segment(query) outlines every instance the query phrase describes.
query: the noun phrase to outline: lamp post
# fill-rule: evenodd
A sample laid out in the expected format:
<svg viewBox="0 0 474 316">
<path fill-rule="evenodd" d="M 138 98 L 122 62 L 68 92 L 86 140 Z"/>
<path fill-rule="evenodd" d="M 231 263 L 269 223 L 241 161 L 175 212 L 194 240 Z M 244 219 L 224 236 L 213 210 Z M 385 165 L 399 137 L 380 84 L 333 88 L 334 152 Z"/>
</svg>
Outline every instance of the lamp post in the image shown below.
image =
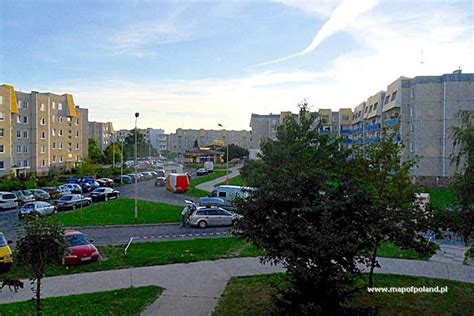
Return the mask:
<svg viewBox="0 0 474 316">
<path fill-rule="evenodd" d="M 139 114 L 137 111 L 135 114 L 135 138 L 134 155 L 135 175 L 135 192 L 134 211 L 134 217 L 137 218 L 138 216 L 137 196 L 137 184 L 138 180 L 137 163 L 137 120 L 139 116 Z"/>
<path fill-rule="evenodd" d="M 122 139 L 121 142 L 121 154 L 122 152 L 121 159 L 121 184 L 123 184 L 123 172 L 124 156 L 124 139 Z"/>
<path fill-rule="evenodd" d="M 112 144 L 113 150 L 113 168 L 115 168 L 115 143 L 113 140 Z"/>
<path fill-rule="evenodd" d="M 229 143 L 227 137 L 226 138 L 226 171 L 226 184 L 230 183 L 229 182 Z M 222 124 L 218 123 L 220 124 L 217 125 L 223 128 L 224 128 Z M 226 129 L 226 133 L 227 135 L 227 131 Z"/>
</svg>

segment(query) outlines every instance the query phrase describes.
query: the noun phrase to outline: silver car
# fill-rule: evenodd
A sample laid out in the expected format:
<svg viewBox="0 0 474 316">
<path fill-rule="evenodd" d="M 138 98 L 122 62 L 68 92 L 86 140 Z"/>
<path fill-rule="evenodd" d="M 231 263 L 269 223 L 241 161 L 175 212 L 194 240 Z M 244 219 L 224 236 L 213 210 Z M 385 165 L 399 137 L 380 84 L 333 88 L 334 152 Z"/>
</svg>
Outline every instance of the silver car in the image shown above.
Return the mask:
<svg viewBox="0 0 474 316">
<path fill-rule="evenodd" d="M 23 205 L 20 210 L 19 215 L 20 218 L 28 216 L 35 217 L 50 215 L 56 213 L 57 211 L 56 207 L 46 202 L 40 201 L 36 201 L 34 202 L 30 202 Z"/>
<path fill-rule="evenodd" d="M 19 191 L 14 191 L 11 193 L 15 194 L 19 203 L 22 204 L 30 202 L 35 201 L 35 199 L 33 193 L 29 190 L 17 190 Z"/>
<path fill-rule="evenodd" d="M 190 226 L 197 226 L 200 228 L 205 228 L 209 226 L 228 226 L 233 225 L 234 222 L 242 216 L 220 208 L 212 207 L 198 207 L 191 215 L 189 219 Z"/>
<path fill-rule="evenodd" d="M 51 199 L 50 194 L 46 191 L 42 189 L 31 189 L 30 191 L 33 193 L 34 197 L 37 201 L 46 201 Z"/>
</svg>

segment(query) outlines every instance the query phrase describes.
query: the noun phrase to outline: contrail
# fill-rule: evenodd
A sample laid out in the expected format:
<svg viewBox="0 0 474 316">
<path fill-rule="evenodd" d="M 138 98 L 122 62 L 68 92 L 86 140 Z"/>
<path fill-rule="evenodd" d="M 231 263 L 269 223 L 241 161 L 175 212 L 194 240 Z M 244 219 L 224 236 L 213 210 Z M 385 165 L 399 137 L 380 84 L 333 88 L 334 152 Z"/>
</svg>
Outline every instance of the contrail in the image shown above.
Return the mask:
<svg viewBox="0 0 474 316">
<path fill-rule="evenodd" d="M 353 21 L 361 14 L 368 11 L 378 4 L 378 0 L 343 0 L 332 13 L 328 20 L 324 24 L 317 33 L 310 45 L 303 50 L 299 52 L 280 58 L 270 61 L 257 64 L 250 67 L 250 68 L 263 66 L 281 62 L 308 54 L 314 50 L 327 38 L 339 31 L 344 29 L 347 25 Z"/>
</svg>

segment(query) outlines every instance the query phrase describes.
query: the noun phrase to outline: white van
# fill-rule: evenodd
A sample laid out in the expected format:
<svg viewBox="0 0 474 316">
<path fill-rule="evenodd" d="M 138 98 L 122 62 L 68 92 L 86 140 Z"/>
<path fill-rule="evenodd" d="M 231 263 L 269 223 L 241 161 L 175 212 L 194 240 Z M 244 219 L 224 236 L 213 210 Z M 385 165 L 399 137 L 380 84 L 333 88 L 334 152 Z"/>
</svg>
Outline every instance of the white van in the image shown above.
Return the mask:
<svg viewBox="0 0 474 316">
<path fill-rule="evenodd" d="M 204 167 L 203 165 L 204 169 L 208 172 L 206 173 L 212 173 L 214 170 L 214 163 L 211 161 L 206 161 L 205 163 L 204 161 Z"/>
<path fill-rule="evenodd" d="M 227 185 L 221 185 L 217 187 L 210 193 L 209 197 L 216 197 L 220 198 L 225 201 L 224 202 L 224 208 L 232 209 L 236 207 L 233 203 L 235 198 L 238 197 L 244 198 L 249 194 L 245 191 L 249 189 L 249 188 L 239 186 Z"/>
</svg>

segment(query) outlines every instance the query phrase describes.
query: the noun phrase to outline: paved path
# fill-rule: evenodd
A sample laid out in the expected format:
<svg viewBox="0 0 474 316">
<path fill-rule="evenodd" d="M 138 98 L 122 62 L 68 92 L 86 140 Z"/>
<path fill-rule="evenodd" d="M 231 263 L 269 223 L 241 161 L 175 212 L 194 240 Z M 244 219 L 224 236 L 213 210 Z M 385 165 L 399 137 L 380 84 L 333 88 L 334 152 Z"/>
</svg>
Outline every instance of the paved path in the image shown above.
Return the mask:
<svg viewBox="0 0 474 316">
<path fill-rule="evenodd" d="M 140 242 L 147 241 L 170 240 L 187 239 L 211 237 L 225 237 L 229 235 L 230 227 L 211 227 L 204 229 L 185 227 L 186 228 L 180 227 L 178 223 L 173 224 L 158 224 L 136 225 L 123 225 L 115 226 L 95 227 L 81 228 L 79 229 L 95 242 L 93 244 L 103 245 L 126 244 L 131 237 L 138 237 L 133 241 Z"/>
<path fill-rule="evenodd" d="M 204 261 L 186 264 L 176 264 L 76 274 L 64 276 L 50 277 L 43 279 L 43 298 L 111 290 L 136 286 L 159 285 L 165 289 L 161 296 L 141 314 L 146 315 L 185 315 L 202 316 L 211 314 L 230 277 L 275 273 L 284 271 L 283 266 L 262 265 L 258 258 L 235 258 L 210 261 Z M 387 273 L 428 277 L 461 281 L 474 283 L 474 267 L 464 266 L 446 263 L 400 259 L 378 258 L 382 268 L 376 270 L 376 273 Z M 6 303 L 29 300 L 32 296 L 29 286 L 25 286 L 25 288 L 17 293 L 4 289 L 0 296 L 0 303 Z M 24 284 L 29 284 L 26 279 Z"/>
<path fill-rule="evenodd" d="M 197 185 L 196 188 L 202 190 L 210 192 L 213 191 L 214 187 L 218 184 L 224 182 L 227 178 L 227 176 L 222 176 L 224 177 L 217 178 L 213 180 Z M 237 176 L 240 174 L 239 169 L 244 165 L 239 164 L 231 168 L 229 168 L 229 178 L 232 178 Z"/>
</svg>

